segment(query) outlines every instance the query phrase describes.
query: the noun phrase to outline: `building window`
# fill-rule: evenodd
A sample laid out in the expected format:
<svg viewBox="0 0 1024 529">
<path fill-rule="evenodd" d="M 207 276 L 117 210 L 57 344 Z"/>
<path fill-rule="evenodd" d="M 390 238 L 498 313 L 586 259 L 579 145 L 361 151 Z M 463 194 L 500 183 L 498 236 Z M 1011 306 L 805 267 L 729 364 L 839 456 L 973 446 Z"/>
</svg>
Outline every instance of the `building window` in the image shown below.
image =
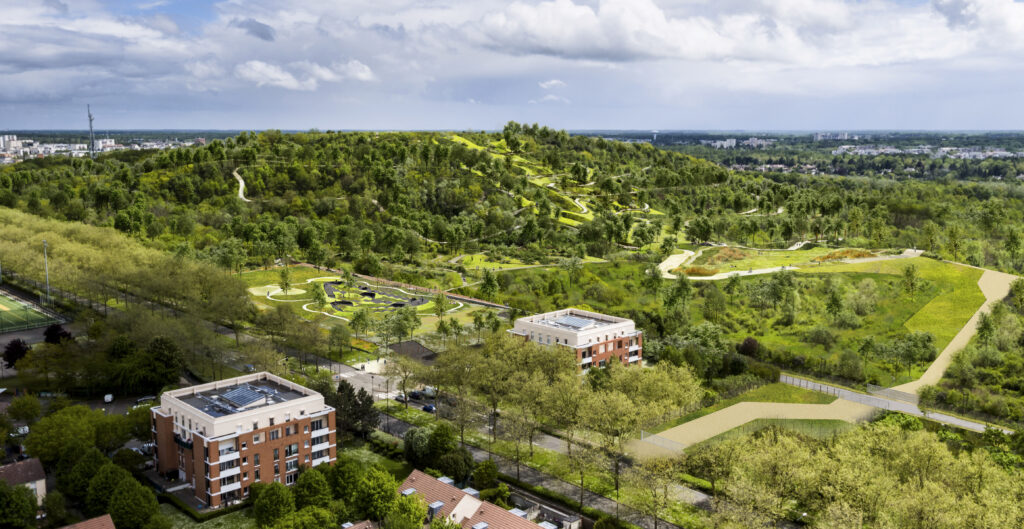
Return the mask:
<svg viewBox="0 0 1024 529">
<path fill-rule="evenodd" d="M 310 461 L 310 457 L 307 453 L 307 455 L 305 455 L 304 461 L 305 463 L 309 463 Z"/>
<path fill-rule="evenodd" d="M 260 454 L 254 454 L 254 466 L 259 466 L 260 464 Z"/>
<path fill-rule="evenodd" d="M 259 444 L 261 441 L 261 435 L 257 433 L 258 434 L 254 434 L 253 439 L 254 446 L 256 444 Z"/>
<path fill-rule="evenodd" d="M 309 432 L 309 426 L 307 425 L 308 426 L 304 426 L 304 434 L 308 434 Z"/>
<path fill-rule="evenodd" d="M 269 432 L 269 440 L 274 441 L 272 440 L 277 440 L 280 436 L 280 429 L 276 429 Z"/>
<path fill-rule="evenodd" d="M 312 423 L 310 425 L 313 431 L 323 429 L 323 421 L 322 419 L 318 419 L 317 420 L 310 422 Z"/>
<path fill-rule="evenodd" d="M 244 450 L 247 448 L 247 442 L 243 441 L 241 444 L 241 449 Z"/>
<path fill-rule="evenodd" d="M 255 481 L 259 481 L 260 479 L 260 470 L 258 469 L 257 468 L 254 472 L 254 479 Z"/>
<path fill-rule="evenodd" d="M 279 475 L 279 465 L 280 464 L 276 463 L 274 465 L 274 475 L 277 476 Z"/>
<path fill-rule="evenodd" d="M 297 479 L 297 474 L 289 474 L 287 475 L 286 476 L 286 484 L 290 485 L 294 484 Z"/>
<path fill-rule="evenodd" d="M 258 428 L 258 421 L 254 421 L 253 424 L 252 430 L 257 430 Z"/>
<path fill-rule="evenodd" d="M 273 451 L 273 458 L 276 462 L 277 461 L 280 459 L 279 450 L 278 448 L 274 448 Z"/>
<path fill-rule="evenodd" d="M 294 456 L 298 454 L 298 443 L 294 443 L 287 446 L 285 452 L 285 458 L 289 457 Z"/>
<path fill-rule="evenodd" d="M 243 481 L 246 480 L 248 480 L 248 472 L 243 472 L 242 477 Z"/>
<path fill-rule="evenodd" d="M 286 464 L 286 472 L 292 472 L 297 470 L 299 465 L 298 459 L 294 459 L 296 460 L 287 461 Z"/>
<path fill-rule="evenodd" d="M 241 460 L 242 465 L 246 465 L 247 463 L 247 457 L 243 457 Z"/>
<path fill-rule="evenodd" d="M 272 417 L 270 418 L 269 419 L 269 425 L 272 426 L 275 424 L 275 421 L 273 417 Z"/>
</svg>

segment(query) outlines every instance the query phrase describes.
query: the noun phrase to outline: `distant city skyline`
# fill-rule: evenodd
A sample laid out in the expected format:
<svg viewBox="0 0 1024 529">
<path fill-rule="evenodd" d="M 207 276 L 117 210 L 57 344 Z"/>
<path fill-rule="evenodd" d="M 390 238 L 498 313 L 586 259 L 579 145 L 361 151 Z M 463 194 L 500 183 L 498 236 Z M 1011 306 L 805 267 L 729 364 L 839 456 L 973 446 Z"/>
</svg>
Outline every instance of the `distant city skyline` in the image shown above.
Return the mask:
<svg viewBox="0 0 1024 529">
<path fill-rule="evenodd" d="M 97 130 L 309 130 L 407 130 L 498 129 L 508 119 L 572 130 L 662 130 L 708 132 L 925 131 L 1024 130 L 1024 108 L 1016 103 L 1024 84 L 1018 63 L 1024 48 L 1024 4 L 1010 0 L 532 0 L 435 3 L 424 0 L 387 0 L 313 3 L 279 0 L 207 2 L 195 0 L 26 1 L 0 0 L 0 33 L 0 126 L 4 130 L 86 129 L 85 104 L 92 104 Z"/>
</svg>

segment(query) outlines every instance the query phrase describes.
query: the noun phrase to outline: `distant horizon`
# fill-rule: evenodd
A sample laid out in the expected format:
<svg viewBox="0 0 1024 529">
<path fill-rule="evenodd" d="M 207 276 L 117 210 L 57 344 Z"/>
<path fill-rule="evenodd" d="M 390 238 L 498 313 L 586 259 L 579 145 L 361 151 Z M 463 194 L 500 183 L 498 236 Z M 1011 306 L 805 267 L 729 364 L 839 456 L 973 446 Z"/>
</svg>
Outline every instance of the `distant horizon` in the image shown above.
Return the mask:
<svg viewBox="0 0 1024 529">
<path fill-rule="evenodd" d="M 952 133 L 957 134 L 1024 134 L 1024 129 L 845 129 L 841 128 L 801 129 L 662 129 L 630 128 L 572 128 L 549 127 L 555 130 L 564 130 L 569 133 L 639 133 L 652 134 L 675 133 L 698 134 L 770 134 L 785 135 L 829 133 L 880 134 L 907 134 L 911 133 L 930 134 Z M 150 133 L 201 132 L 225 133 L 279 131 L 285 133 L 293 133 L 317 131 L 348 132 L 481 132 L 490 133 L 501 132 L 501 128 L 490 129 L 472 128 L 381 128 L 377 129 L 351 128 L 339 129 L 314 127 L 303 129 L 270 128 L 126 128 L 94 129 L 95 134 L 108 133 L 146 132 Z M 25 133 L 89 133 L 88 129 L 62 128 L 9 128 L 0 130 L 2 134 Z M 542 122 L 537 124 L 541 126 L 545 126 Z"/>
</svg>

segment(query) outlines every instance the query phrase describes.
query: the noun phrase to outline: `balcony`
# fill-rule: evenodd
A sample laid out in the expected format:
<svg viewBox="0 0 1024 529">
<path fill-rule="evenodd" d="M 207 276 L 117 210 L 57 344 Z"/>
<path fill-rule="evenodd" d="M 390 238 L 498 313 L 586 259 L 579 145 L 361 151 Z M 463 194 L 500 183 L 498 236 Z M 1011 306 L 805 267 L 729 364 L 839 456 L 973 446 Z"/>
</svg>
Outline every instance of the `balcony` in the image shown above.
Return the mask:
<svg viewBox="0 0 1024 529">
<path fill-rule="evenodd" d="M 220 471 L 219 478 L 225 478 L 241 474 L 241 467 L 234 467 Z"/>
<path fill-rule="evenodd" d="M 318 444 L 312 446 L 311 450 L 314 452 L 330 449 L 331 443 L 327 442 L 324 443 Z"/>
<path fill-rule="evenodd" d="M 193 444 L 192 440 L 187 440 L 183 439 L 180 435 L 176 434 L 174 436 L 174 441 L 180 446 L 187 449 L 193 449 Z"/>
<path fill-rule="evenodd" d="M 632 364 L 633 363 L 638 362 L 640 359 L 639 355 L 633 355 L 628 358 L 628 363 Z"/>
<path fill-rule="evenodd" d="M 629 347 L 628 351 L 631 353 L 633 353 L 638 351 L 642 348 L 641 347 L 638 343 L 637 345 L 633 345 Z"/>
<path fill-rule="evenodd" d="M 315 430 L 311 432 L 310 437 L 314 438 L 327 435 L 332 431 L 328 428 L 323 428 L 321 429 Z"/>
<path fill-rule="evenodd" d="M 222 486 L 220 490 L 221 494 L 234 491 L 241 489 L 242 485 L 241 481 L 237 481 L 227 485 Z"/>
<path fill-rule="evenodd" d="M 219 456 L 218 462 L 222 463 L 240 459 L 240 452 L 233 450 L 227 451 L 220 451 Z"/>
<path fill-rule="evenodd" d="M 328 456 L 326 457 L 325 457 L 313 460 L 311 466 L 315 467 L 321 464 L 325 464 L 330 462 L 331 458 Z"/>
<path fill-rule="evenodd" d="M 588 358 L 583 358 L 581 362 L 581 365 L 586 366 L 592 364 L 593 361 L 593 357 L 586 357 Z"/>
</svg>

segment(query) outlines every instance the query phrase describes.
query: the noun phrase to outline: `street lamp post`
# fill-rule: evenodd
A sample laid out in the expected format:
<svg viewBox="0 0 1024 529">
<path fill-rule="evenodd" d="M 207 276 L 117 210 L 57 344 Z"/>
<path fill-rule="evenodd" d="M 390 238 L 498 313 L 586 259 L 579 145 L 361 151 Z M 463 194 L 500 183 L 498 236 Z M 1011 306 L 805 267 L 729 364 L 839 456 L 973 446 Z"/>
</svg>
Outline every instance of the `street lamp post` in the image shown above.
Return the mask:
<svg viewBox="0 0 1024 529">
<path fill-rule="evenodd" d="M 44 250 L 44 263 L 46 279 L 46 290 L 47 288 L 46 297 L 46 302 L 49 306 L 51 298 L 49 278 L 48 267 L 48 255 L 47 248 L 48 248 L 46 240 L 43 240 Z"/>
</svg>

